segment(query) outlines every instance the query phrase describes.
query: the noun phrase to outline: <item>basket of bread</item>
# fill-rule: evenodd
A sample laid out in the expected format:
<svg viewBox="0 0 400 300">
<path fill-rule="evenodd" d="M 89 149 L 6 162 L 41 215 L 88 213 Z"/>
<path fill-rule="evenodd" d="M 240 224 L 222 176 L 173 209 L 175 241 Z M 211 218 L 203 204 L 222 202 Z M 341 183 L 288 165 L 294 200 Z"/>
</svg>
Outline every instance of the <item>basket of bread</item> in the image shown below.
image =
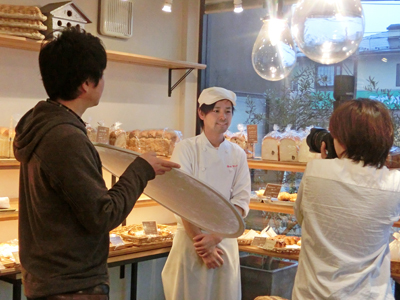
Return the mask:
<svg viewBox="0 0 400 300">
<path fill-rule="evenodd" d="M 142 224 L 135 224 L 131 225 L 119 227 L 110 232 L 112 234 L 116 234 L 120 236 L 125 242 L 128 242 L 135 246 L 151 245 L 168 242 L 172 242 L 173 236 L 174 236 L 172 226 L 157 224 L 157 234 L 146 234 Z"/>
<path fill-rule="evenodd" d="M 14 268 L 18 266 L 20 264 L 18 251 L 19 251 L 18 241 L 19 240 L 16 239 L 1 243 L 0 244 L 0 262 L 3 267 L 8 268 Z"/>
</svg>

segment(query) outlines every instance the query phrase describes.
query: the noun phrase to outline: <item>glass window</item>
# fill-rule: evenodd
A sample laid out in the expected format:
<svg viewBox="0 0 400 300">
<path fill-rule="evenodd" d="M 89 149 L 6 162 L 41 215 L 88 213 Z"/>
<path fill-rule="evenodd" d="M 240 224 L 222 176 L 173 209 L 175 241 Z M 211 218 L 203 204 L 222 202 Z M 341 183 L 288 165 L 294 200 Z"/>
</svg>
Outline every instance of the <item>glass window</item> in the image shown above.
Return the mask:
<svg viewBox="0 0 400 300">
<path fill-rule="evenodd" d="M 390 108 L 395 119 L 396 133 L 400 135 L 399 119 L 400 103 L 400 23 L 397 16 L 400 15 L 400 1 L 362 1 L 366 23 L 364 36 L 357 52 L 338 64 L 322 65 L 311 60 L 298 50 L 296 67 L 287 78 L 279 81 L 267 81 L 257 75 L 253 68 L 251 60 L 252 49 L 263 23 L 261 19 L 266 16 L 267 10 L 263 7 L 248 9 L 239 14 L 224 10 L 218 13 L 208 12 L 204 19 L 203 49 L 205 49 L 204 62 L 207 66 L 202 87 L 221 86 L 234 91 L 238 94 L 238 105 L 230 130 L 235 133 L 237 124 L 258 124 L 260 137 L 264 136 L 273 129 L 275 123 L 283 130 L 288 124 L 292 124 L 292 129 L 300 130 L 312 125 L 326 128 L 333 110 L 334 96 L 333 98 L 334 81 L 335 75 L 350 75 L 355 77 L 355 87 L 356 97 L 364 97 L 381 100 Z M 289 21 L 292 9 L 291 5 L 285 5 L 283 9 L 284 15 Z M 256 156 L 260 155 L 261 146 L 256 144 Z M 396 145 L 400 145 L 400 136 L 396 136 Z"/>
</svg>

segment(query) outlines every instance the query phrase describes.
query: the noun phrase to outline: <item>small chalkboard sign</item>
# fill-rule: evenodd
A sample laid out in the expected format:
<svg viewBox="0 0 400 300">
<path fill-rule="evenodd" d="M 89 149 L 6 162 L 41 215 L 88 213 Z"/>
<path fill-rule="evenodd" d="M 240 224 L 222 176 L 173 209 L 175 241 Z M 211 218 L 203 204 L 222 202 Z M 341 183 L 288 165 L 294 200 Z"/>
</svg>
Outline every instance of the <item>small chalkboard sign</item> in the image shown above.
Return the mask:
<svg viewBox="0 0 400 300">
<path fill-rule="evenodd" d="M 102 126 L 98 126 L 97 131 L 97 141 L 98 143 L 109 144 L 109 127 Z"/>
<path fill-rule="evenodd" d="M 258 141 L 257 129 L 257 125 L 247 125 L 247 138 L 248 143 L 253 144 L 253 143 L 257 143 Z"/>
<path fill-rule="evenodd" d="M 276 198 L 277 198 L 281 189 L 282 185 L 283 184 L 274 184 L 268 183 L 266 186 L 265 192 L 264 193 L 264 197 L 265 195 L 267 199 Z"/>
</svg>

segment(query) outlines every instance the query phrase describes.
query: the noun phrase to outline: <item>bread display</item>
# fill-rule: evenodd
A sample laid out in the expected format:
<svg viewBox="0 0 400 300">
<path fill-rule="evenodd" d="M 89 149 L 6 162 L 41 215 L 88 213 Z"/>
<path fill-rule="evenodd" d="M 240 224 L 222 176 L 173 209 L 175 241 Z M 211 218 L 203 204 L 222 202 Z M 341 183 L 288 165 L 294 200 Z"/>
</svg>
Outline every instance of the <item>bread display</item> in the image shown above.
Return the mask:
<svg viewBox="0 0 400 300">
<path fill-rule="evenodd" d="M 18 250 L 19 251 L 18 241 L 19 240 L 16 239 L 1 243 L 0 244 L 0 261 L 3 266 L 7 268 L 12 268 L 17 266 L 20 263 L 19 260 Z"/>
<path fill-rule="evenodd" d="M 278 200 L 281 201 L 286 201 L 295 202 L 297 198 L 297 193 L 289 194 L 291 193 L 285 192 L 280 192 L 278 195 Z"/>
<path fill-rule="evenodd" d="M 133 224 L 135 225 L 122 226 L 115 229 L 110 232 L 110 234 L 116 234 L 120 236 L 124 241 L 129 242 L 133 245 L 137 246 L 148 245 L 163 243 L 168 242 L 172 242 L 173 236 L 174 227 L 172 226 L 157 224 L 157 229 L 158 235 L 149 235 L 145 234 L 142 224 Z"/>
<path fill-rule="evenodd" d="M 126 136 L 127 140 L 126 144 L 126 148 L 130 150 L 142 153 L 150 151 L 156 152 L 157 155 L 162 156 L 171 156 L 174 149 L 176 143 L 182 139 L 182 134 L 178 131 L 170 129 L 154 129 L 150 130 L 135 130 L 128 132 Z"/>
<path fill-rule="evenodd" d="M 14 158 L 13 145 L 13 143 L 15 135 L 15 131 L 5 127 L 0 127 L 0 157 L 3 158 Z"/>
<path fill-rule="evenodd" d="M 277 136 L 267 136 L 263 139 L 262 144 L 262 151 L 261 156 L 262 160 L 277 161 L 281 160 L 280 159 L 279 154 L 280 138 Z"/>
<path fill-rule="evenodd" d="M 238 244 L 245 245 L 250 245 L 254 238 L 254 237 L 259 236 L 260 236 L 260 232 L 252 229 L 248 230 L 246 229 L 244 233 L 240 236 L 237 238 L 238 242 Z"/>
<path fill-rule="evenodd" d="M 46 21 L 47 17 L 41 13 L 40 9 L 39 8 L 34 6 L 12 5 L 4 4 L 0 4 L 0 17 L 10 18 L 25 19 L 35 20 Z"/>
<path fill-rule="evenodd" d="M 300 252 L 301 244 L 301 238 L 296 236 L 277 235 L 273 237 L 268 237 L 267 240 L 262 248 L 266 250 L 278 252 L 278 253 L 297 254 Z"/>
<path fill-rule="evenodd" d="M 4 4 L 0 4 L 0 34 L 10 35 L 24 37 L 31 39 L 42 40 L 46 37 L 38 31 L 42 30 L 46 30 L 48 28 L 42 22 L 48 18 L 42 14 L 39 8 L 34 6 L 8 5 Z"/>
<path fill-rule="evenodd" d="M 284 161 L 297 162 L 298 160 L 299 148 L 298 144 L 300 143 L 300 138 L 294 135 L 290 135 L 292 136 L 283 137 L 280 141 L 279 154 L 280 161 Z"/>
<path fill-rule="evenodd" d="M 127 139 L 125 130 L 121 129 L 120 127 L 121 123 L 117 122 L 111 126 L 109 138 L 109 144 L 115 146 L 122 148 L 126 148 L 127 146 Z"/>
<path fill-rule="evenodd" d="M 241 132 L 233 134 L 227 132 L 224 136 L 227 140 L 238 145 L 245 151 L 247 158 L 253 158 L 254 156 L 254 152 L 253 145 L 249 143 L 248 143 L 246 134 Z"/>
<path fill-rule="evenodd" d="M 39 20 L 22 19 L 10 18 L 6 18 L 0 17 L 0 25 L 3 26 L 12 27 L 27 28 L 37 30 L 45 30 L 48 28 Z"/>
<path fill-rule="evenodd" d="M 276 161 L 280 161 L 279 150 L 280 146 L 280 142 L 282 135 L 279 131 L 279 127 L 275 124 L 273 128 L 273 131 L 269 132 L 263 139 L 262 143 L 261 156 L 262 160 Z"/>
</svg>

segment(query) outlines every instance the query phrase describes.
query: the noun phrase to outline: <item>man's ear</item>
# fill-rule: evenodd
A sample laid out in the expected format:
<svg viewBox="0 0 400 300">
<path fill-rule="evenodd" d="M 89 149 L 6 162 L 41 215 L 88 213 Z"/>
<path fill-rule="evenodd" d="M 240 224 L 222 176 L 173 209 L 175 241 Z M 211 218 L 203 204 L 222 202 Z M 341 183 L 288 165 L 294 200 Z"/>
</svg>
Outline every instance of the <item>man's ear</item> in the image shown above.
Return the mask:
<svg viewBox="0 0 400 300">
<path fill-rule="evenodd" d="M 87 81 L 83 82 L 79 88 L 82 94 L 83 93 L 87 93 L 89 91 L 90 85 L 89 80 L 85 80 Z"/>
</svg>

